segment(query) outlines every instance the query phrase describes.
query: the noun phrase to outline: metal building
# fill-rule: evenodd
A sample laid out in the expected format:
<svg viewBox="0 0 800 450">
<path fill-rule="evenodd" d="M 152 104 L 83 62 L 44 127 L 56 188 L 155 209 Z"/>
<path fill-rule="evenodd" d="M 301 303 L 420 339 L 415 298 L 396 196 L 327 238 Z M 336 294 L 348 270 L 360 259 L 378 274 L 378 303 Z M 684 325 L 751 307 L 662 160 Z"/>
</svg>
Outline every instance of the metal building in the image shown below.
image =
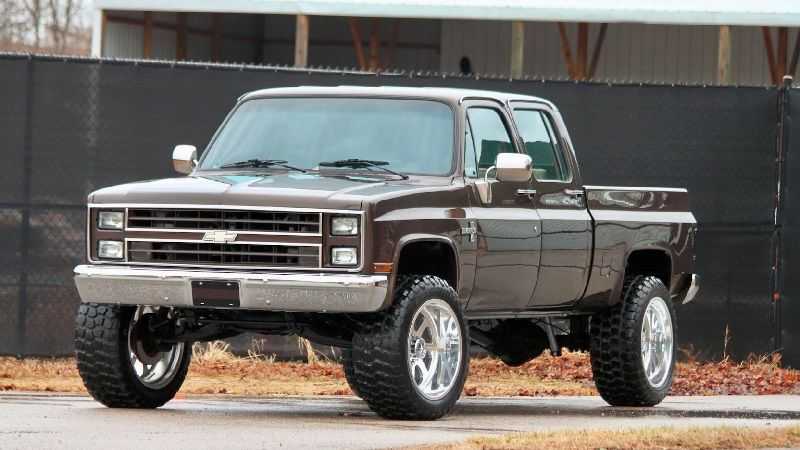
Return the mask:
<svg viewBox="0 0 800 450">
<path fill-rule="evenodd" d="M 304 66 L 354 67 L 366 70 L 389 69 L 507 75 L 515 77 L 584 79 L 668 83 L 763 85 L 777 84 L 784 74 L 795 74 L 800 48 L 800 37 L 794 27 L 800 26 L 800 3 L 782 0 L 675 0 L 668 2 L 641 0 L 232 0 L 95 0 L 93 50 L 95 56 L 236 62 Z"/>
</svg>

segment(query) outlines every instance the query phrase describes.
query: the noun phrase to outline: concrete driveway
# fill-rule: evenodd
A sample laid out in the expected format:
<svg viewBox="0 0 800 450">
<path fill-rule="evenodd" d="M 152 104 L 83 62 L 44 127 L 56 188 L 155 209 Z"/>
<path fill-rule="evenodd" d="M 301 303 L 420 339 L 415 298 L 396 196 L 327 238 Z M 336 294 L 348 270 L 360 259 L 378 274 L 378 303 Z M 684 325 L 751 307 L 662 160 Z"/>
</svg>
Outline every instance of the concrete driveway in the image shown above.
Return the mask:
<svg viewBox="0 0 800 450">
<path fill-rule="evenodd" d="M 670 397 L 657 408 L 609 408 L 599 397 L 523 398 L 464 398 L 450 417 L 434 422 L 407 422 L 382 420 L 369 411 L 361 400 L 351 397 L 281 398 L 199 397 L 174 401 L 159 410 L 152 411 L 108 409 L 83 396 L 12 393 L 2 393 L 0 397 L 0 448 L 42 448 L 121 449 L 290 448 L 329 449 L 381 448 L 454 441 L 481 434 L 501 434 L 518 431 L 568 429 L 727 425 L 744 426 L 773 426 L 800 423 L 800 396 L 780 396 Z"/>
</svg>

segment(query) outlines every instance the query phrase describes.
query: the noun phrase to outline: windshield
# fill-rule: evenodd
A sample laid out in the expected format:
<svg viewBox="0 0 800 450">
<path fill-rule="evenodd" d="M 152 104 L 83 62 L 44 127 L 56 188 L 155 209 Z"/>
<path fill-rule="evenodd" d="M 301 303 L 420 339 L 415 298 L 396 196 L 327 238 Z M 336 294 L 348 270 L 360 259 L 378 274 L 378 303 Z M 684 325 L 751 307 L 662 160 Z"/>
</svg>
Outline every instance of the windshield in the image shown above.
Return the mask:
<svg viewBox="0 0 800 450">
<path fill-rule="evenodd" d="M 454 122 L 452 110 L 446 105 L 436 101 L 362 98 L 271 98 L 246 101 L 238 107 L 220 131 L 201 162 L 200 170 L 213 170 L 238 162 L 252 160 L 278 160 L 295 167 L 306 169 L 319 169 L 319 163 L 358 158 L 386 162 L 382 166 L 397 172 L 426 175 L 446 175 L 452 173 Z M 333 169 L 323 167 L 323 170 L 354 170 L 353 168 Z M 361 166 L 358 170 L 371 170 L 375 169 Z"/>
</svg>

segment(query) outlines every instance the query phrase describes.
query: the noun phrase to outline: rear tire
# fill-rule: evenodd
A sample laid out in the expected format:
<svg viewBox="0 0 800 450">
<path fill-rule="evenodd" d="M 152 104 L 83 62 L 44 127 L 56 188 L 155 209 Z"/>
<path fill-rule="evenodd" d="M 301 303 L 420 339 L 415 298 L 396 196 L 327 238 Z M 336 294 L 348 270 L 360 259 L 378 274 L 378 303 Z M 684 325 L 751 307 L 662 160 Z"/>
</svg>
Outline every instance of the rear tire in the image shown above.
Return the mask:
<svg viewBox="0 0 800 450">
<path fill-rule="evenodd" d="M 166 349 L 145 338 L 139 339 L 144 328 L 134 326 L 142 319 L 141 308 L 102 304 L 81 304 L 76 319 L 75 344 L 78 370 L 84 384 L 91 396 L 104 405 L 113 408 L 133 408 L 150 409 L 160 407 L 172 399 L 181 386 L 186 376 L 191 358 L 191 345 L 187 343 L 174 344 Z M 143 364 L 132 348 L 136 349 L 148 364 Z"/>
<path fill-rule="evenodd" d="M 469 357 L 469 342 L 468 329 L 455 290 L 443 279 L 428 275 L 411 275 L 398 280 L 393 304 L 385 311 L 364 322 L 362 329 L 354 335 L 352 355 L 356 385 L 361 396 L 372 410 L 384 418 L 414 420 L 435 420 L 450 412 L 461 394 L 468 371 Z"/>
<path fill-rule="evenodd" d="M 672 385 L 677 348 L 675 312 L 667 289 L 657 277 L 640 275 L 626 279 L 623 290 L 623 301 L 608 311 L 592 316 L 590 324 L 591 349 L 590 354 L 593 373 L 596 386 L 603 399 L 613 406 L 654 406 L 664 399 Z"/>
</svg>

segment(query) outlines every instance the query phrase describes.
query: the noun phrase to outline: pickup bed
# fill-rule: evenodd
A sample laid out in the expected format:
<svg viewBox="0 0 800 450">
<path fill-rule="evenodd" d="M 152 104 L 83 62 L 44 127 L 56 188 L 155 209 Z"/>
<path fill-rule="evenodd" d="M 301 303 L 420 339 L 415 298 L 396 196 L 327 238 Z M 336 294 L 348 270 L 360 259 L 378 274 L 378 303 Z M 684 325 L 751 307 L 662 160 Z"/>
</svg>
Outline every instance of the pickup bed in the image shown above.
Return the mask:
<svg viewBox="0 0 800 450">
<path fill-rule="evenodd" d="M 521 365 L 547 350 L 558 355 L 562 347 L 589 351 L 598 391 L 612 406 L 657 405 L 666 395 L 672 382 L 676 350 L 674 302 L 691 302 L 699 289 L 699 277 L 693 272 L 696 225 L 685 189 L 584 186 L 569 135 L 556 106 L 540 98 L 495 92 L 434 88 L 297 87 L 260 90 L 242 96 L 199 159 L 195 146 L 178 145 L 173 152 L 174 169 L 187 176 L 119 185 L 96 191 L 88 196 L 88 263 L 74 268 L 82 302 L 76 321 L 77 366 L 90 394 L 109 407 L 155 408 L 172 399 L 186 377 L 193 342 L 220 339 L 247 332 L 303 336 L 314 342 L 341 347 L 345 373 L 353 392 L 384 418 L 435 419 L 448 413 L 462 392 L 473 344 L 512 365 Z"/>
</svg>

